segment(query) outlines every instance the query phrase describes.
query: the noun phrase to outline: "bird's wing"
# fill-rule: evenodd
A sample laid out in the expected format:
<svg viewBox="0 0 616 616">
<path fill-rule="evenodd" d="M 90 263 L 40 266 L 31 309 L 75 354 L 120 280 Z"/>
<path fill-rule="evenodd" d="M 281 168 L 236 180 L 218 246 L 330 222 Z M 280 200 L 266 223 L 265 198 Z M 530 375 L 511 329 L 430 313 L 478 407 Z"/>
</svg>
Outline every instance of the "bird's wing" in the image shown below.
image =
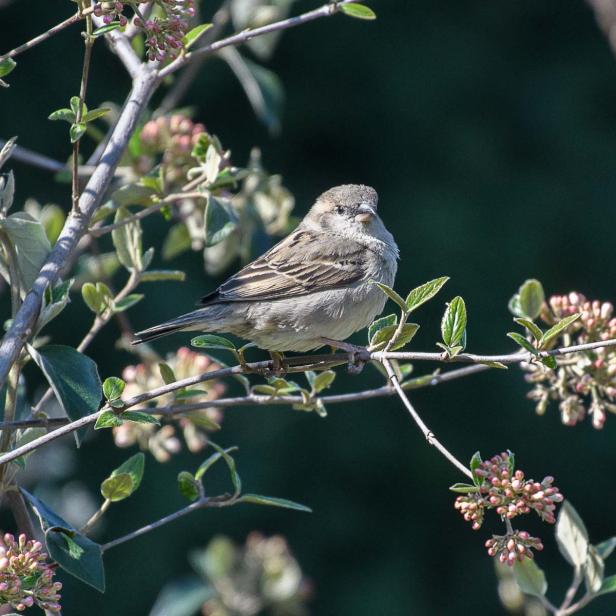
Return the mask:
<svg viewBox="0 0 616 616">
<path fill-rule="evenodd" d="M 223 302 L 268 300 L 305 295 L 313 292 L 347 286 L 366 277 L 368 269 L 366 261 L 366 248 L 352 241 L 342 242 L 338 237 L 332 241 L 321 235 L 315 235 L 312 231 L 299 228 L 263 255 L 242 269 L 222 284 L 217 290 L 201 299 L 199 303 L 205 305 Z"/>
</svg>

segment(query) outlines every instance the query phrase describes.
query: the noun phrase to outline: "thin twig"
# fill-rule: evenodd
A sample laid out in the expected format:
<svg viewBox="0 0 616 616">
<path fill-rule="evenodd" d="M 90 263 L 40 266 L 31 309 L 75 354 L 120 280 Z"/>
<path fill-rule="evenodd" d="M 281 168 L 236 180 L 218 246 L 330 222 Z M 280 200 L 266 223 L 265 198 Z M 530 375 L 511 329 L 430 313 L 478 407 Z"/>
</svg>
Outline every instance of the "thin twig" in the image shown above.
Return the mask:
<svg viewBox="0 0 616 616">
<path fill-rule="evenodd" d="M 308 12 L 256 28 L 250 28 L 188 53 L 182 55 L 165 67 L 160 70 L 160 76 L 163 78 L 175 72 L 190 62 L 197 58 L 203 57 L 214 53 L 225 47 L 241 45 L 250 40 L 257 37 L 298 26 L 323 17 L 331 16 L 339 12 L 340 5 L 349 3 L 353 0 L 343 0 L 340 2 L 330 3 Z"/>
<path fill-rule="evenodd" d="M 104 514 L 112 503 L 112 501 L 108 499 L 105 499 L 98 510 L 90 517 L 80 530 L 80 534 L 87 534 L 89 531 Z"/>
<path fill-rule="evenodd" d="M 186 199 L 205 198 L 205 194 L 195 191 L 182 193 L 170 194 L 160 201 L 132 215 L 111 224 L 99 227 L 94 227 L 88 232 L 95 237 L 99 237 L 121 227 L 131 223 L 145 218 L 152 214 L 157 212 L 167 205 L 179 200 Z"/>
<path fill-rule="evenodd" d="M 143 535 L 180 518 L 199 509 L 208 508 L 220 508 L 234 505 L 237 501 L 239 495 L 225 495 L 220 497 L 202 497 L 196 501 L 177 511 L 114 540 L 102 545 L 100 549 L 104 552 L 114 547 Z"/>
<path fill-rule="evenodd" d="M 384 358 L 382 363 L 386 370 L 390 381 L 413 419 L 424 435 L 428 443 L 436 448 L 441 454 L 470 479 L 473 477 L 471 471 L 454 456 L 435 436 L 423 421 L 415 409 L 406 395 L 399 382 L 391 363 L 388 359 Z"/>
<path fill-rule="evenodd" d="M 583 578 L 583 572 L 581 567 L 577 566 L 574 569 L 574 573 L 572 581 L 566 593 L 562 603 L 557 613 L 564 613 L 569 607 L 573 601 L 581 583 Z"/>
<path fill-rule="evenodd" d="M 81 125 L 83 118 L 83 111 L 85 103 L 90 64 L 94 42 L 92 35 L 93 29 L 91 16 L 86 16 L 86 32 L 84 40 L 84 57 L 80 85 L 78 110 L 75 114 L 75 121 L 74 125 Z M 79 153 L 81 136 L 73 142 L 72 161 L 71 165 L 72 171 L 71 185 L 72 209 L 77 212 L 79 205 Z M 80 2 L 80 8 L 82 7 Z"/>
<path fill-rule="evenodd" d="M 28 50 L 45 41 L 66 28 L 80 21 L 92 12 L 93 8 L 91 8 L 75 14 L 27 42 L 0 56 L 0 61 L 1 61 L 7 58 L 13 58 L 23 52 Z"/>
<path fill-rule="evenodd" d="M 216 378 L 224 378 L 235 375 L 273 370 L 274 366 L 271 360 L 235 366 L 201 374 L 160 387 L 125 401 L 125 409 L 183 388 Z M 104 407 L 97 412 L 69 423 L 19 448 L 0 456 L 0 465 L 12 460 L 62 436 L 95 422 L 98 416 L 109 407 Z M 309 369 L 323 369 L 348 362 L 349 355 L 344 353 L 327 355 L 314 355 L 285 358 L 283 362 L 284 372 L 302 372 Z M 467 362 L 469 357 L 481 357 L 480 363 L 459 370 L 433 376 L 421 377 L 421 383 L 433 385 L 490 369 L 484 362 L 493 361 L 492 357 L 510 358 L 512 364 L 530 360 L 527 353 L 515 353 L 508 356 L 479 356 L 467 355 Z M 356 360 L 367 361 L 378 361 L 384 364 L 390 358 L 398 359 L 411 354 L 394 352 L 385 354 L 364 350 L 354 354 Z M 547 353 L 557 355 L 597 348 L 597 343 L 589 343 L 585 345 L 577 345 L 553 350 Z M 420 359 L 437 360 L 444 361 L 443 354 L 417 353 Z M 367 398 L 386 395 L 382 389 L 359 394 Z M 358 394 L 342 394 L 346 398 L 338 397 L 337 402 L 352 401 Z M 616 344 L 616 340 L 602 341 L 599 346 L 612 346 Z M 404 390 L 396 379 L 397 388 Z M 408 390 L 418 387 L 409 386 Z M 391 367 L 390 362 L 386 363 Z"/>
</svg>

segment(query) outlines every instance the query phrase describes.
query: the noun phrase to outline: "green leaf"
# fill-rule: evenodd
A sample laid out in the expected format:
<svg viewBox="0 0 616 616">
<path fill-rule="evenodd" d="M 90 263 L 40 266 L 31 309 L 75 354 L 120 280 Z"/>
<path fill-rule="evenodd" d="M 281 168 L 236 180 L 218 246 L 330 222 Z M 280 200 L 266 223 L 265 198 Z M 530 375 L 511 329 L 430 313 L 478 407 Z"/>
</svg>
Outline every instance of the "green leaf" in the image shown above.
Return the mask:
<svg viewBox="0 0 616 616">
<path fill-rule="evenodd" d="M 314 380 L 312 386 L 317 394 L 324 390 L 330 387 L 334 381 L 336 377 L 336 373 L 332 370 L 327 370 L 319 373 Z"/>
<path fill-rule="evenodd" d="M 120 398 L 125 388 L 125 382 L 121 378 L 115 377 L 108 377 L 103 383 L 103 391 L 104 397 L 108 400 L 114 400 Z"/>
<path fill-rule="evenodd" d="M 595 547 L 599 556 L 604 559 L 608 558 L 612 553 L 616 547 L 616 536 L 608 539 L 596 545 Z"/>
<path fill-rule="evenodd" d="M 539 568 L 535 561 L 526 558 L 521 561 L 516 561 L 513 566 L 513 571 L 514 577 L 521 591 L 526 594 L 539 597 L 544 596 L 547 591 L 547 583 L 544 572 Z"/>
<path fill-rule="evenodd" d="M 190 501 L 194 501 L 199 498 L 201 486 L 199 482 L 194 478 L 192 474 L 186 471 L 181 471 L 178 475 L 177 479 L 178 481 L 178 488 L 181 494 Z"/>
<path fill-rule="evenodd" d="M 182 40 L 185 49 L 188 49 L 195 44 L 202 35 L 214 25 L 211 23 L 205 23 L 197 26 L 188 31 Z"/>
<path fill-rule="evenodd" d="M 400 307 L 402 311 L 406 312 L 407 310 L 406 303 L 402 297 L 393 289 L 387 285 L 371 280 L 370 282 L 377 285 L 385 295 L 386 295 Z"/>
<path fill-rule="evenodd" d="M 52 510 L 42 501 L 21 488 L 22 493 L 38 518 L 45 535 L 46 548 L 50 555 L 65 571 L 101 592 L 105 591 L 105 580 L 101 547 L 76 531 L 73 527 Z"/>
<path fill-rule="evenodd" d="M 101 546 L 76 532 L 71 535 L 61 530 L 49 530 L 45 535 L 47 549 L 51 557 L 68 573 L 79 579 L 102 593 L 105 591 L 105 578 Z"/>
<path fill-rule="evenodd" d="M 234 231 L 237 226 L 237 222 L 233 218 L 230 202 L 228 199 L 219 198 L 209 195 L 207 202 L 205 216 L 205 245 L 208 247 L 214 246 L 224 240 L 228 235 Z"/>
<path fill-rule="evenodd" d="M 521 317 L 518 317 L 513 319 L 516 323 L 526 328 L 533 336 L 537 341 L 541 339 L 543 335 L 542 331 L 532 320 Z"/>
<path fill-rule="evenodd" d="M 204 475 L 216 462 L 222 458 L 222 453 L 216 452 L 208 457 L 204 462 L 200 465 L 195 474 L 195 479 L 200 480 Z M 237 447 L 231 447 L 224 450 L 228 455 L 229 453 L 238 449 Z"/>
<path fill-rule="evenodd" d="M 47 287 L 43 297 L 43 304 L 35 328 L 36 333 L 61 313 L 70 301 L 69 292 L 72 285 L 75 279 L 70 279 L 65 281 L 60 281 L 53 287 Z"/>
<path fill-rule="evenodd" d="M 96 314 L 100 314 L 105 307 L 103 303 L 101 295 L 97 292 L 96 286 L 92 283 L 88 282 L 82 285 L 81 292 L 82 298 L 89 309 Z"/>
<path fill-rule="evenodd" d="M 483 484 L 484 478 L 476 475 L 476 470 L 482 463 L 481 456 L 479 450 L 472 455 L 469 466 L 473 477 L 473 481 L 476 486 L 479 487 Z"/>
<path fill-rule="evenodd" d="M 114 302 L 114 312 L 122 312 L 127 310 L 141 301 L 144 297 L 144 295 L 135 293 L 136 294 L 130 294 L 120 300 Z"/>
<path fill-rule="evenodd" d="M 119 473 L 109 477 L 102 482 L 101 487 L 101 493 L 104 498 L 112 502 L 115 502 L 123 500 L 129 497 L 135 489 L 131 475 L 124 473 Z"/>
<path fill-rule="evenodd" d="M 584 567 L 584 574 L 585 584 L 588 592 L 596 592 L 600 590 L 604 577 L 605 564 L 603 560 L 599 555 L 595 547 L 591 545 L 588 549 L 588 558 Z"/>
<path fill-rule="evenodd" d="M 78 96 L 74 96 L 70 98 L 70 107 L 74 114 L 77 115 L 79 111 L 80 105 L 80 97 Z M 81 109 L 83 114 L 86 110 L 86 108 L 85 103 L 81 103 Z"/>
<path fill-rule="evenodd" d="M 568 501 L 564 501 L 561 505 L 556 524 L 556 538 L 560 552 L 570 565 L 577 567 L 583 567 L 587 561 L 589 549 L 588 534 L 585 525 L 578 513 Z"/>
<path fill-rule="evenodd" d="M 378 331 L 385 327 L 395 325 L 397 324 L 397 315 L 393 314 L 381 317 L 373 321 L 369 327 L 368 332 L 368 342 L 370 343 Z"/>
<path fill-rule="evenodd" d="M 542 364 L 549 368 L 553 370 L 557 370 L 558 366 L 557 362 L 554 356 L 547 356 L 546 357 L 542 357 L 540 360 Z"/>
<path fill-rule="evenodd" d="M 137 423 L 152 424 L 160 425 L 160 422 L 157 418 L 150 414 L 136 411 L 124 411 L 120 416 L 121 420 L 130 421 Z"/>
<path fill-rule="evenodd" d="M 165 384 L 169 384 L 174 383 L 177 379 L 171 367 L 167 363 L 163 362 L 159 362 L 158 366 L 160 374 L 162 379 Z"/>
<path fill-rule="evenodd" d="M 599 593 L 601 595 L 616 592 L 616 575 L 612 575 L 604 579 L 601 587 Z"/>
<path fill-rule="evenodd" d="M 241 494 L 241 481 L 238 473 L 237 473 L 235 461 L 225 450 L 210 440 L 209 443 L 217 452 L 221 454 L 227 465 L 230 473 L 233 486 L 235 490 L 235 494 Z"/>
<path fill-rule="evenodd" d="M 177 270 L 149 270 L 149 271 L 142 273 L 140 278 L 140 282 L 170 281 L 178 281 L 183 282 L 186 278 L 185 272 Z"/>
<path fill-rule="evenodd" d="M 76 118 L 75 113 L 71 109 L 65 108 L 61 108 L 51 113 L 48 117 L 49 120 L 56 121 L 60 120 L 61 121 L 65 121 L 70 123 L 74 123 Z"/>
<path fill-rule="evenodd" d="M 259 384 L 255 385 L 251 388 L 252 392 L 259 394 L 264 395 L 275 397 L 277 395 L 277 391 L 275 387 L 269 385 Z"/>
<path fill-rule="evenodd" d="M 520 346 L 527 351 L 536 356 L 539 354 L 539 351 L 522 335 L 516 332 L 510 332 L 506 334 Z"/>
<path fill-rule="evenodd" d="M 494 361 L 485 361 L 483 362 L 478 362 L 480 363 L 487 366 L 491 368 L 499 369 L 503 369 L 507 370 L 508 369 L 507 365 L 503 364 L 502 362 Z"/>
<path fill-rule="evenodd" d="M 85 114 L 82 119 L 84 123 L 90 122 L 103 116 L 110 112 L 110 108 L 97 108 L 90 111 Z"/>
<path fill-rule="evenodd" d="M 185 223 L 179 223 L 171 227 L 163 243 L 162 254 L 162 258 L 165 260 L 169 260 L 190 249 L 191 247 L 191 239 Z"/>
<path fill-rule="evenodd" d="M 405 323 L 396 341 L 392 346 L 390 350 L 393 351 L 403 347 L 411 341 L 417 332 L 420 326 L 418 324 L 410 323 Z M 385 347 L 389 341 L 397 331 L 397 325 L 391 325 L 379 329 L 371 341 L 371 347 L 380 348 Z"/>
<path fill-rule="evenodd" d="M 91 34 L 94 38 L 98 37 L 108 33 L 121 27 L 120 21 L 116 21 L 98 28 Z"/>
<path fill-rule="evenodd" d="M 442 338 L 445 344 L 449 347 L 453 347 L 459 344 L 464 335 L 467 323 L 467 316 L 465 303 L 462 297 L 457 296 L 448 304 L 441 323 L 441 328 Z"/>
<path fill-rule="evenodd" d="M 45 375 L 63 409 L 71 420 L 75 420 L 98 410 L 102 395 L 102 386 L 95 362 L 85 355 L 70 347 L 61 345 L 47 345 L 37 350 L 28 345 L 28 351 L 33 360 Z"/>
<path fill-rule="evenodd" d="M 305 512 L 312 513 L 312 510 L 308 507 L 290 500 L 279 498 L 253 494 L 245 494 L 240 497 L 237 502 L 279 507 Z"/>
<path fill-rule="evenodd" d="M 477 493 L 479 490 L 477 486 L 469 484 L 463 483 L 456 483 L 449 487 L 449 490 L 458 493 L 466 494 L 471 493 Z"/>
<path fill-rule="evenodd" d="M 112 411 L 103 411 L 99 416 L 94 426 L 94 430 L 102 429 L 107 428 L 118 427 L 122 425 L 123 423 L 122 419 L 115 413 Z"/>
<path fill-rule="evenodd" d="M 229 340 L 223 337 L 211 334 L 205 334 L 196 337 L 191 340 L 191 346 L 198 348 L 203 348 L 227 350 L 235 350 L 235 345 Z"/>
<path fill-rule="evenodd" d="M 142 271 L 143 267 L 142 258 L 142 234 L 141 227 L 138 220 L 136 220 L 118 227 L 112 231 L 112 239 L 119 261 L 124 267 L 130 271 Z M 130 217 L 130 212 L 126 209 L 122 207 L 117 210 L 114 220 L 114 224 L 120 222 Z"/>
<path fill-rule="evenodd" d="M 545 298 L 544 290 L 540 282 L 534 279 L 529 279 L 519 288 L 519 307 L 523 316 L 527 317 L 532 320 L 536 319 L 540 314 Z"/>
<path fill-rule="evenodd" d="M 18 212 L 0 220 L 0 228 L 6 232 L 15 250 L 17 257 L 17 268 L 19 272 L 23 288 L 29 290 L 32 286 L 51 249 L 51 246 L 42 224 L 24 212 Z"/>
<path fill-rule="evenodd" d="M 0 78 L 5 77 L 13 71 L 17 64 L 12 58 L 6 58 L 0 61 Z"/>
<path fill-rule="evenodd" d="M 368 20 L 376 20 L 376 15 L 372 9 L 362 4 L 354 3 L 348 3 L 339 5 L 341 11 L 348 16 L 359 19 Z"/>
<path fill-rule="evenodd" d="M 121 474 L 127 474 L 131 477 L 133 484 L 133 492 L 139 488 L 144 474 L 145 456 L 141 451 L 140 453 L 135 454 L 129 458 L 116 469 L 112 472 L 111 477 Z"/>
<path fill-rule="evenodd" d="M 446 276 L 430 281 L 414 289 L 408 294 L 405 302 L 408 312 L 412 312 L 435 296 L 450 278 Z"/>
<path fill-rule="evenodd" d="M 85 133 L 87 128 L 85 122 L 80 122 L 78 123 L 73 123 L 70 128 L 69 132 L 70 138 L 71 143 L 75 143 L 80 140 Z"/>
<path fill-rule="evenodd" d="M 575 321 L 580 318 L 581 314 L 579 313 L 564 318 L 557 323 L 545 332 L 542 337 L 540 341 L 540 347 L 543 348 L 551 341 L 562 333 Z"/>
</svg>

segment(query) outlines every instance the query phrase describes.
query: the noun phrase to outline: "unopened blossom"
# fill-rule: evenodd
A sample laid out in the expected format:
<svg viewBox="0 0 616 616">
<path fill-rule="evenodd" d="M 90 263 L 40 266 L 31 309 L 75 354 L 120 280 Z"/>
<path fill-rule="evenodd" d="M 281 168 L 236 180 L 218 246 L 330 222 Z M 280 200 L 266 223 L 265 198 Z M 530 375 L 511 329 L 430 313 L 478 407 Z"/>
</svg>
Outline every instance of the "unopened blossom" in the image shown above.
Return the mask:
<svg viewBox="0 0 616 616">
<path fill-rule="evenodd" d="M 588 417 L 595 429 L 603 428 L 608 412 L 616 412 L 616 347 L 604 347 L 565 355 L 556 358 L 558 366 L 554 371 L 537 362 L 522 364 L 522 369 L 526 371 L 526 379 L 533 387 L 527 396 L 536 403 L 536 413 L 544 414 L 551 401 L 557 402 L 563 424 L 572 427 Z M 597 300 L 590 301 L 579 292 L 572 292 L 566 295 L 550 297 L 542 309 L 541 318 L 548 327 L 571 315 L 580 314 L 579 318 L 551 343 L 552 347 L 564 347 L 616 338 L 616 321 L 613 304 Z"/>
<path fill-rule="evenodd" d="M 134 18 L 134 24 L 144 32 L 147 58 L 152 61 L 160 61 L 177 56 L 184 45 L 183 38 L 189 30 L 189 20 L 195 13 L 194 0 L 158 0 L 157 4 L 162 13 L 144 21 L 139 17 Z"/>
<path fill-rule="evenodd" d="M 131 422 L 126 422 L 112 430 L 117 447 L 126 447 L 138 444 L 141 449 L 150 451 L 160 462 L 167 462 L 172 456 L 183 448 L 175 426 L 168 424 L 161 427 L 154 424 L 146 424 Z M 207 431 L 222 421 L 222 410 L 212 407 L 208 407 L 175 416 L 174 421 L 181 431 L 188 449 L 193 452 L 201 451 L 207 443 Z M 121 376 L 126 383 L 123 396 L 127 398 L 147 392 L 164 384 L 158 363 L 126 366 Z M 219 369 L 219 365 L 206 356 L 182 347 L 174 354 L 169 355 L 166 362 L 178 380 Z M 216 380 L 202 382 L 191 389 L 194 394 L 185 400 L 191 404 L 211 401 L 221 396 L 225 390 L 224 384 Z M 176 400 L 174 394 L 170 393 L 155 399 L 152 403 L 159 407 L 175 404 L 181 404 L 181 400 Z M 135 406 L 134 411 L 145 407 L 145 402 L 143 406 Z"/>
<path fill-rule="evenodd" d="M 531 559 L 534 557 L 533 550 L 541 551 L 544 547 L 540 539 L 530 536 L 528 532 L 524 531 L 515 531 L 501 536 L 495 535 L 490 539 L 486 541 L 485 546 L 490 556 L 498 558 L 499 562 L 512 566 L 514 565 L 516 561 L 521 561 L 525 558 Z"/>
<path fill-rule="evenodd" d="M 165 115 L 148 121 L 143 127 L 140 134 L 140 139 L 146 150 L 153 156 L 162 154 L 161 162 L 166 182 L 171 187 L 185 183 L 187 170 L 194 164 L 191 153 L 199 138 L 206 130 L 204 124 L 196 123 L 184 114 L 176 113 L 171 115 Z M 154 163 L 151 157 L 146 156 L 146 160 L 139 161 L 138 165 L 142 171 L 148 171 Z"/>
<path fill-rule="evenodd" d="M 48 557 L 39 541 L 29 540 L 24 533 L 15 538 L 10 532 L 0 536 L 0 605 L 9 605 L 14 609 L 21 612 L 34 605 L 50 612 L 61 612 L 59 591 L 63 588 L 61 582 L 53 582 L 55 568 L 48 561 Z"/>
<path fill-rule="evenodd" d="M 505 451 L 482 463 L 473 471 L 482 481 L 476 492 L 460 496 L 456 499 L 455 506 L 467 521 L 472 522 L 474 531 L 481 527 L 485 510 L 494 509 L 502 518 L 512 519 L 520 515 L 533 511 L 545 522 L 554 523 L 556 505 L 564 499 L 557 487 L 553 486 L 554 478 L 549 475 L 539 482 L 526 478 L 522 470 L 513 470 L 511 454 Z"/>
</svg>

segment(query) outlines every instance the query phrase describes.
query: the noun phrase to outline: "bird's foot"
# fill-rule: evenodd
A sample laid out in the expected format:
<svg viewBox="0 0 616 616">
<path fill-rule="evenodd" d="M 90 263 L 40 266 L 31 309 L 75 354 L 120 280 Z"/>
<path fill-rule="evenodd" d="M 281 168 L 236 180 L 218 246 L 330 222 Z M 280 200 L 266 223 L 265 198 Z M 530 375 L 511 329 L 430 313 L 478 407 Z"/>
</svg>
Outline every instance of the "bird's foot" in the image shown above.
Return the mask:
<svg viewBox="0 0 616 616">
<path fill-rule="evenodd" d="M 269 376 L 280 376 L 285 373 L 284 366 L 284 354 L 274 351 L 269 351 L 272 363 L 272 368 L 268 372 L 270 373 Z"/>
<path fill-rule="evenodd" d="M 352 374 L 357 374 L 361 373 L 367 361 L 360 356 L 365 353 L 366 349 L 363 347 L 344 342 L 322 337 L 321 341 L 332 347 L 332 351 L 340 349 L 348 353 L 347 373 Z"/>
</svg>

